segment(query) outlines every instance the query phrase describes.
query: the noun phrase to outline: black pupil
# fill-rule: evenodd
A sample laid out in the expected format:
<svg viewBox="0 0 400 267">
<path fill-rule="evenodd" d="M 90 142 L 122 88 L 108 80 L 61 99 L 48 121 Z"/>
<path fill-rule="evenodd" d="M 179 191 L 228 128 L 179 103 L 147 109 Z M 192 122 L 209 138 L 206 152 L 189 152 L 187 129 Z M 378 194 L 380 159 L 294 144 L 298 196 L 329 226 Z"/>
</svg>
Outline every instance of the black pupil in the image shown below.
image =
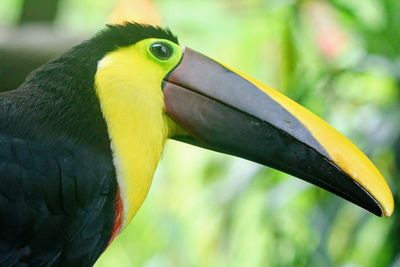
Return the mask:
<svg viewBox="0 0 400 267">
<path fill-rule="evenodd" d="M 151 45 L 150 50 L 152 54 L 156 57 L 161 60 L 168 60 L 172 55 L 173 50 L 171 46 L 170 45 L 166 43 L 159 42 Z"/>
</svg>

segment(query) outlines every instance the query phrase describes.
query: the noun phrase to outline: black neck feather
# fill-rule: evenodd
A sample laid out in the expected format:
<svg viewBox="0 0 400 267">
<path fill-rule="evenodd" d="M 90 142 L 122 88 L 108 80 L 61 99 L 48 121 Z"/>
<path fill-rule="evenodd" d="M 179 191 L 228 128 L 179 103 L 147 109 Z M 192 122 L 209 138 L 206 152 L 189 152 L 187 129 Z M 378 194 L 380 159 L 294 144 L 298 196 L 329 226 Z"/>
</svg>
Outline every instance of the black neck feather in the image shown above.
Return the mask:
<svg viewBox="0 0 400 267">
<path fill-rule="evenodd" d="M 93 38 L 73 48 L 59 58 L 41 67 L 28 76 L 27 80 L 16 90 L 0 94 L 0 133 L 7 134 L 20 138 L 39 139 L 45 138 L 59 141 L 64 139 L 80 144 L 84 144 L 102 150 L 108 150 L 110 146 L 106 126 L 94 88 L 94 78 L 97 68 L 97 62 L 103 58 L 106 54 L 120 47 L 133 44 L 140 40 L 147 38 L 165 38 L 177 43 L 177 39 L 167 30 L 155 27 L 137 24 L 127 24 L 123 26 L 109 26 Z"/>
</svg>

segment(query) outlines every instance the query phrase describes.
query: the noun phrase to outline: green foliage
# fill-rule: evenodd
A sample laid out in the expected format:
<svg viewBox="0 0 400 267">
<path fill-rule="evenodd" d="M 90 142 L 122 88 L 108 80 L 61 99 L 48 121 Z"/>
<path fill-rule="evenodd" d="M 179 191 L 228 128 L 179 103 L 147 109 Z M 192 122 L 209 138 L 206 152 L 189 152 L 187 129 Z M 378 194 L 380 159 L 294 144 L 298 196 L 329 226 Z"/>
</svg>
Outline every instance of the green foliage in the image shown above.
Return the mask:
<svg viewBox="0 0 400 267">
<path fill-rule="evenodd" d="M 0 1 L 0 26 L 3 25 L 10 25 L 14 24 L 18 21 L 19 11 L 22 6 L 22 0 L 4 0 Z"/>
</svg>

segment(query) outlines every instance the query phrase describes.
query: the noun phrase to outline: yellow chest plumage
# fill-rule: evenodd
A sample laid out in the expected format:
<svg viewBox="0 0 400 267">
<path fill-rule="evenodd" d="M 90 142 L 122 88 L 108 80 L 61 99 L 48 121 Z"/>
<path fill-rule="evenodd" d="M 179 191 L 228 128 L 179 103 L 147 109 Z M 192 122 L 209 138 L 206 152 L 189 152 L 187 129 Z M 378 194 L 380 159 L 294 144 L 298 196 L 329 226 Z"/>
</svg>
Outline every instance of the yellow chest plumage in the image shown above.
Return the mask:
<svg viewBox="0 0 400 267">
<path fill-rule="evenodd" d="M 151 40 L 128 47 L 121 48 L 111 53 L 99 61 L 95 80 L 96 90 L 104 117 L 107 123 L 120 192 L 123 204 L 122 230 L 129 223 L 143 202 L 149 190 L 156 167 L 161 155 L 164 144 L 168 136 L 168 124 L 164 109 L 163 95 L 161 89 L 161 83 L 166 74 L 166 69 L 154 67 L 154 63 L 146 57 L 143 48 Z"/>
</svg>

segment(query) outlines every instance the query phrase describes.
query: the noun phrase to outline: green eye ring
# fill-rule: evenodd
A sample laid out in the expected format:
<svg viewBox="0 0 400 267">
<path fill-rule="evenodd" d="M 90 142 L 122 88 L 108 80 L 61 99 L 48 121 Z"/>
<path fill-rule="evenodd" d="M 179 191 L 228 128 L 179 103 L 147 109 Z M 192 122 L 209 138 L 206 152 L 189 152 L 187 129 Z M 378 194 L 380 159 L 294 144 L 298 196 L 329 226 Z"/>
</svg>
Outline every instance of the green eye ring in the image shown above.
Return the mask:
<svg viewBox="0 0 400 267">
<path fill-rule="evenodd" d="M 150 53 L 155 57 L 160 60 L 162 61 L 166 61 L 170 59 L 174 53 L 174 50 L 172 46 L 166 42 L 158 41 L 153 43 L 152 43 L 149 48 Z"/>
</svg>

